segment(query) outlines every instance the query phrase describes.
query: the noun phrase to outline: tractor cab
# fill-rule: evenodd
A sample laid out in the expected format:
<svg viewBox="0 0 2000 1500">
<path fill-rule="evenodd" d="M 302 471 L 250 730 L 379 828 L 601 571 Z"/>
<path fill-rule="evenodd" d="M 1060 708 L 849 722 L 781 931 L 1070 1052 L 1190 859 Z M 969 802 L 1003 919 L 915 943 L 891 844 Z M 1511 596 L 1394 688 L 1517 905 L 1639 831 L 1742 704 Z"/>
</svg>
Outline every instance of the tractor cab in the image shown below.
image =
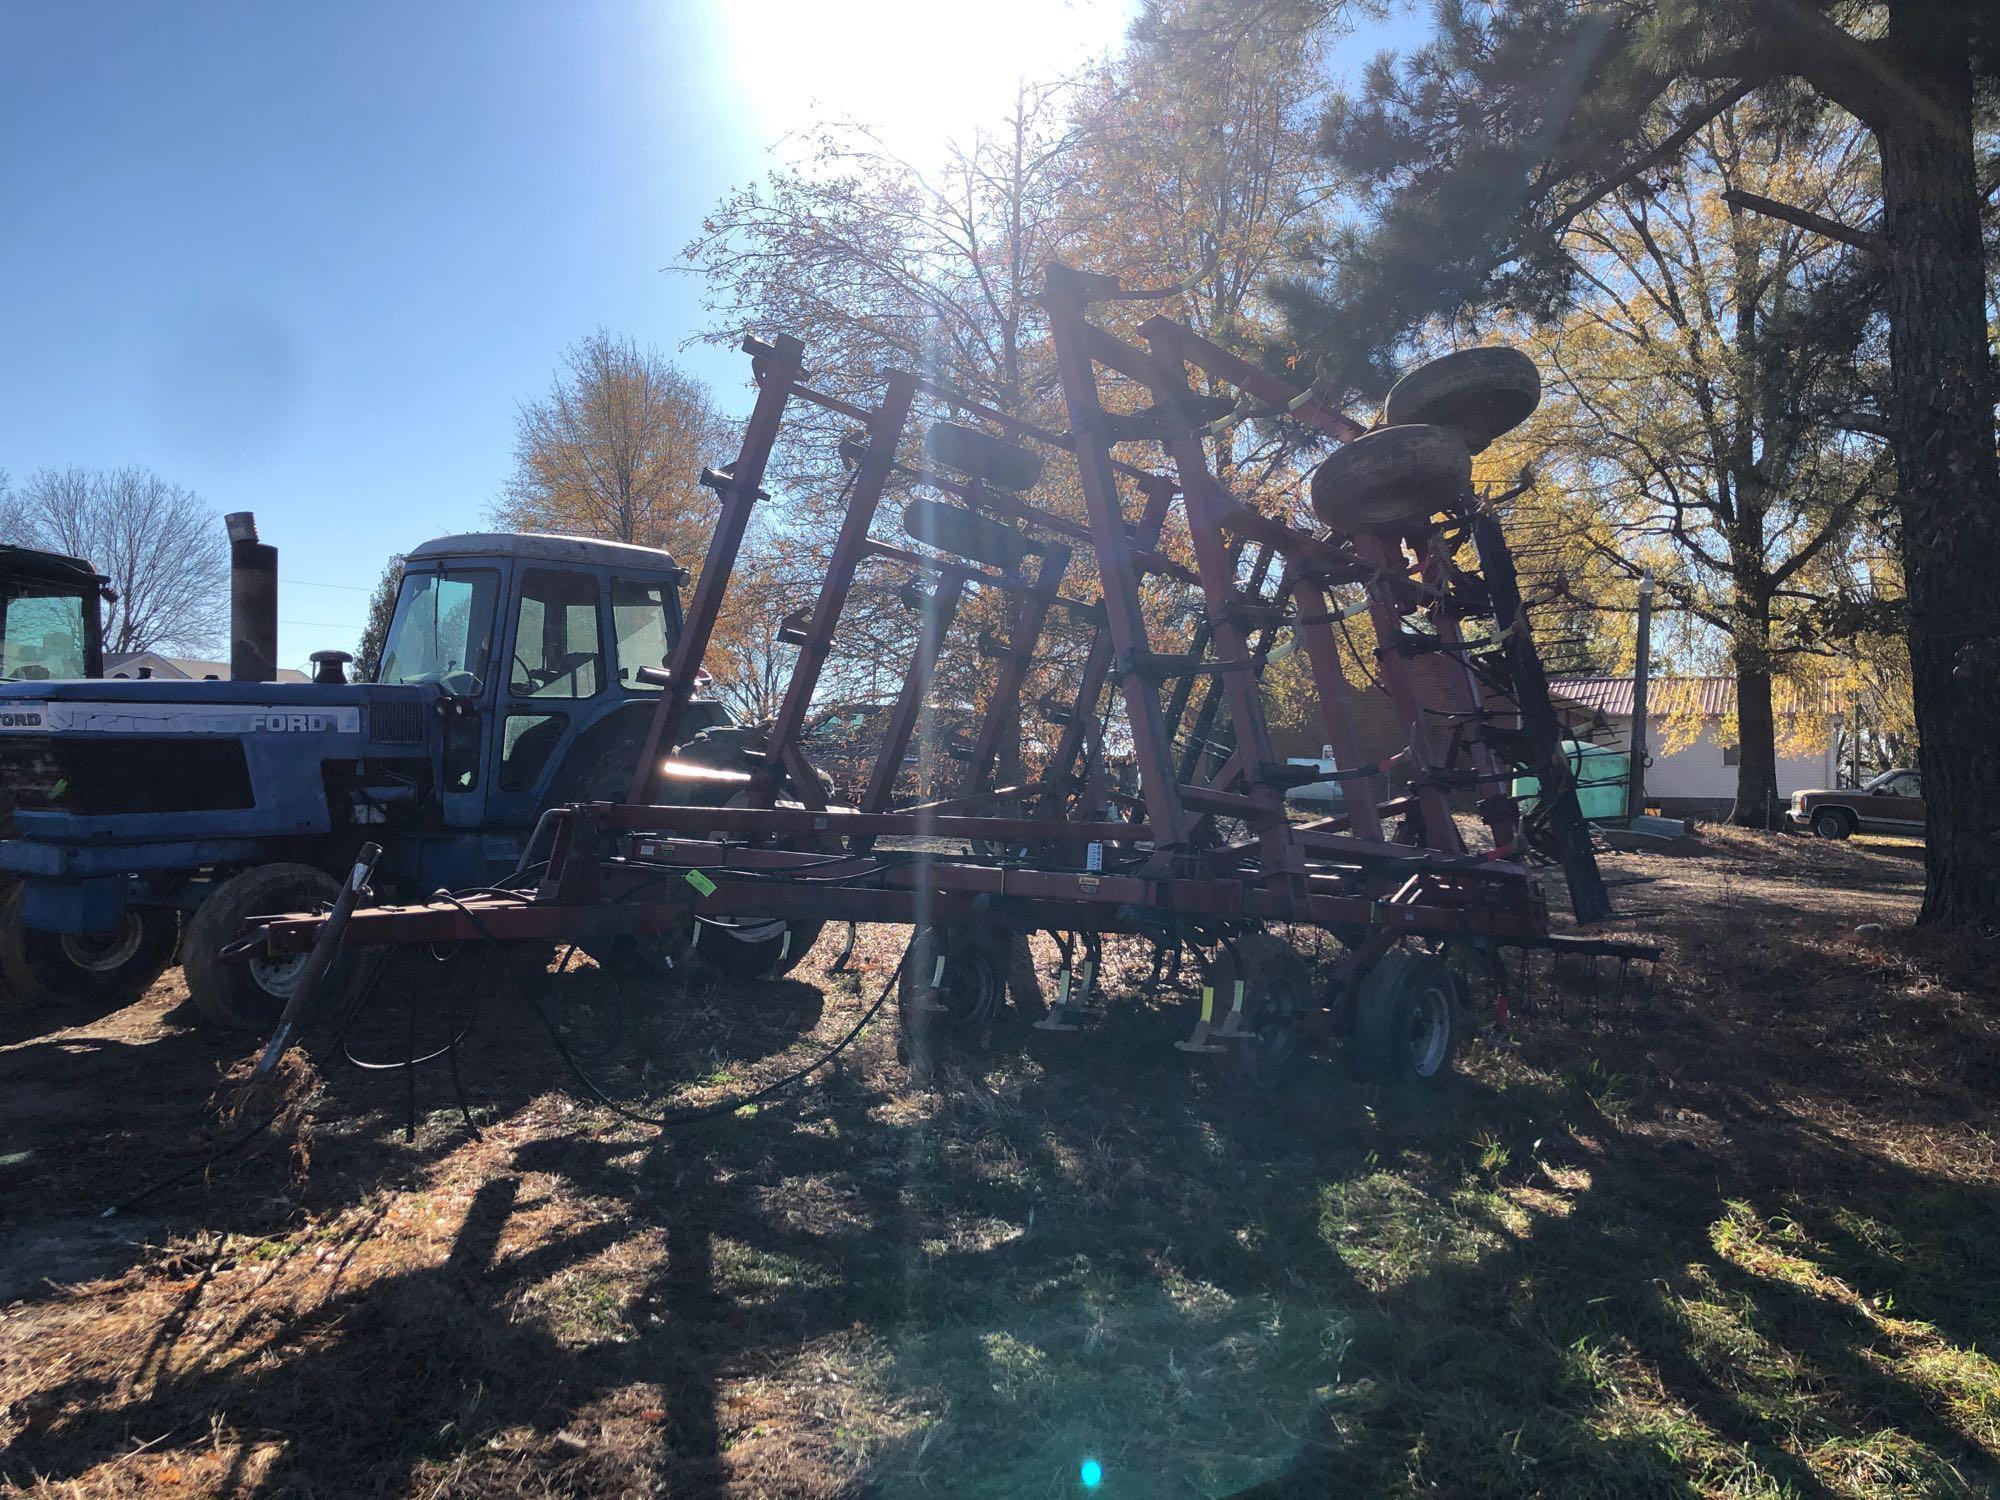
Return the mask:
<svg viewBox="0 0 2000 1500">
<path fill-rule="evenodd" d="M 136 994 L 179 948 L 194 1009 L 222 1025 L 266 1026 L 282 1005 L 289 968 L 224 960 L 246 917 L 329 901 L 364 841 L 384 847 L 376 882 L 386 896 L 415 896 L 506 879 L 521 873 L 540 813 L 557 804 L 625 798 L 661 699 L 664 661 L 681 631 L 680 567 L 661 549 L 562 536 L 479 534 L 434 539 L 411 552 L 374 681 L 346 681 L 343 652 L 319 652 L 311 682 L 150 680 L 60 682 L 97 658 L 96 574 L 45 565 L 29 580 L 8 579 L 5 646 L 9 680 L 0 692 L 0 992 L 52 998 Z M 689 738 L 726 711 L 699 698 L 681 730 Z M 275 660 L 275 638 L 258 658 Z"/>
<path fill-rule="evenodd" d="M 526 826 L 540 808 L 563 801 L 622 797 L 662 689 L 657 674 L 682 627 L 678 586 L 686 575 L 663 550 L 591 539 L 519 534 L 476 534 L 439 538 L 410 553 L 376 677 L 378 685 L 435 685 L 444 713 L 436 792 L 446 828 Z"/>
<path fill-rule="evenodd" d="M 102 677 L 101 604 L 106 595 L 108 580 L 79 557 L 0 544 L 0 681 L 13 683 Z"/>
</svg>

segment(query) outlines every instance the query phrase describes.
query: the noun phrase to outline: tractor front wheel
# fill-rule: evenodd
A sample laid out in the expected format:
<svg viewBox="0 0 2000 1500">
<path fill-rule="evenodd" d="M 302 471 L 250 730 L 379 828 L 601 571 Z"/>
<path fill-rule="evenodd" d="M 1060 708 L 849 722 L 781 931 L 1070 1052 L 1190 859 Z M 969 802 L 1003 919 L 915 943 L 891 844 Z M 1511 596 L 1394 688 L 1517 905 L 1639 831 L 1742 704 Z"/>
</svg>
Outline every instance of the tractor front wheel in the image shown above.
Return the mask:
<svg viewBox="0 0 2000 1500">
<path fill-rule="evenodd" d="M 183 964 L 191 1005 L 204 1020 L 219 1027 L 267 1031 L 277 1023 L 305 965 L 305 954 L 277 957 L 256 953 L 239 960 L 224 959 L 222 951 L 242 936 L 247 919 L 256 916 L 309 912 L 332 905 L 341 888 L 335 877 L 315 867 L 294 863 L 276 863 L 247 869 L 226 880 L 206 898 L 189 924 L 183 948 Z M 348 961 L 337 958 L 325 981 L 329 994 L 343 983 Z"/>
<path fill-rule="evenodd" d="M 170 962 L 180 932 L 176 913 L 161 908 L 126 907 L 114 929 L 105 934 L 73 935 L 27 928 L 24 918 L 25 888 L 17 886 L 0 906 L 0 1002 L 10 998 L 13 1003 L 124 1003 L 145 992 Z"/>
</svg>

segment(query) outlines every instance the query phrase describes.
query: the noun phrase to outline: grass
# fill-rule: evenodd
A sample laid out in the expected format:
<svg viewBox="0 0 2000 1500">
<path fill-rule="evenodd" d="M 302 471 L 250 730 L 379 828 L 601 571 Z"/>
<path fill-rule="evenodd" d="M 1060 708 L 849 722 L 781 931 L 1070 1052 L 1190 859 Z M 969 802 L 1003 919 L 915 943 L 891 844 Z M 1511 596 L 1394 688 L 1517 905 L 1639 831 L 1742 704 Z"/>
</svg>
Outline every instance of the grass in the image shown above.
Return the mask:
<svg viewBox="0 0 2000 1500">
<path fill-rule="evenodd" d="M 1862 850 L 1718 832 L 1700 857 L 1642 862 L 1671 962 L 1650 1010 L 1542 988 L 1508 1034 L 1474 1038 L 1445 1089 L 1408 1098 L 1358 1086 L 1331 1056 L 1276 1100 L 1172 1051 L 1183 1017 L 1114 1008 L 1095 1032 L 1067 1038 L 1022 1031 L 916 1092 L 894 1063 L 892 1023 L 879 1021 L 819 1085 L 753 1116 L 662 1137 L 570 1100 L 522 1017 L 496 1010 L 465 1059 L 485 1128 L 477 1141 L 456 1124 L 445 1079 L 425 1080 L 417 1144 L 401 1141 L 402 1083 L 330 1072 L 309 1171 L 276 1149 L 166 1201 L 137 1238 L 102 1245 L 76 1209 L 177 1162 L 205 1085 L 195 1049 L 146 1011 L 0 1052 L 0 1083 L 41 1089 L 30 1141 L 51 1175 L 0 1205 L 11 1258 L 46 1243 L 50 1271 L 0 1320 L 0 1483 L 49 1493 L 562 1495 L 1069 1496 L 1094 1460 L 1104 1496 L 1934 1496 L 2000 1493 L 2000 1227 L 1991 1103 L 2000 1072 L 1991 953 L 1896 932 L 1855 938 L 1859 920 L 1907 921 L 1909 866 Z M 864 979 L 775 985 L 660 1009 L 667 1046 L 615 1074 L 680 1101 L 704 1101 L 778 1075 L 845 1030 L 896 957 L 890 934 L 872 933 Z M 1127 952 L 1109 988 L 1138 977 Z"/>
</svg>

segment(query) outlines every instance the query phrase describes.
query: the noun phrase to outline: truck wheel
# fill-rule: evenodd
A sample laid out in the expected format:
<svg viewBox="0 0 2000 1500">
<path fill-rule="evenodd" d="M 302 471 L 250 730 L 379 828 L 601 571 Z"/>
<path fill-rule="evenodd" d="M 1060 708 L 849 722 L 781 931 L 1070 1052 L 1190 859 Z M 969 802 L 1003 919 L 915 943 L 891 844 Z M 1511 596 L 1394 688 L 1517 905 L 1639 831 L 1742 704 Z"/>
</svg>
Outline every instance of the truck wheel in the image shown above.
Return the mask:
<svg viewBox="0 0 2000 1500">
<path fill-rule="evenodd" d="M 1439 509 L 1460 499 L 1471 482 L 1471 457 L 1456 431 L 1440 426 L 1411 424 L 1378 428 L 1339 449 L 1320 464 L 1310 483 L 1313 508 L 1322 520 L 1341 531 L 1392 531 L 1409 523 L 1423 521 Z"/>
<path fill-rule="evenodd" d="M 182 959 L 192 1007 L 205 1021 L 225 1028 L 267 1030 L 277 1022 L 304 968 L 305 954 L 278 959 L 255 954 L 243 961 L 224 961 L 221 951 L 242 936 L 244 921 L 253 916 L 312 911 L 332 904 L 341 888 L 336 878 L 315 867 L 293 863 L 274 863 L 245 870 L 223 882 L 199 907 L 188 928 Z M 338 960 L 326 979 L 329 991 L 340 986 L 345 965 Z"/>
<path fill-rule="evenodd" d="M 1830 840 L 1844 840 L 1850 837 L 1854 831 L 1854 821 L 1849 814 L 1839 809 L 1827 808 L 1816 812 L 1812 821 L 1812 828 L 1817 837 Z"/>
<path fill-rule="evenodd" d="M 126 907 L 117 927 L 107 934 L 81 936 L 28 929 L 24 922 L 25 888 L 17 886 L 0 907 L 0 984 L 15 1003 L 129 1001 L 148 989 L 170 962 L 179 933 L 178 914 L 160 908 Z"/>
<path fill-rule="evenodd" d="M 1446 961 L 1434 956 L 1392 952 L 1383 956 L 1362 980 L 1356 1006 L 1356 1029 L 1350 1045 L 1350 1061 L 1358 1077 L 1395 1085 L 1430 1083 L 1447 1074 L 1455 1039 L 1453 1005 L 1458 985 Z"/>
</svg>

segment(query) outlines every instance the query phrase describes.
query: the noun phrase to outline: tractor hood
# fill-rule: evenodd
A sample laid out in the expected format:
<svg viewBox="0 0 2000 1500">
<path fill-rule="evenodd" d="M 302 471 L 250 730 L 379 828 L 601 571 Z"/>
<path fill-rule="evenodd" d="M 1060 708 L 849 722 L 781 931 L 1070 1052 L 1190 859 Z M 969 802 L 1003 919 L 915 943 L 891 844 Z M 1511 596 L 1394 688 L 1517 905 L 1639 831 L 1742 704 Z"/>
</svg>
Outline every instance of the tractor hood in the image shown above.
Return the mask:
<svg viewBox="0 0 2000 1500">
<path fill-rule="evenodd" d="M 98 680 L 0 684 L 0 736 L 47 734 L 224 736 L 299 733 L 338 733 L 402 744 L 421 743 L 425 708 L 440 697 L 436 687 L 160 679 Z"/>
<path fill-rule="evenodd" d="M 432 777 L 443 719 L 436 685 L 325 684 L 140 679 L 20 683 L 0 686 L 0 869 L 20 874 L 65 874 L 80 870 L 78 845 L 99 846 L 103 862 L 130 871 L 226 858 L 243 852 L 228 841 L 321 836 L 352 806 L 408 798 Z"/>
</svg>

